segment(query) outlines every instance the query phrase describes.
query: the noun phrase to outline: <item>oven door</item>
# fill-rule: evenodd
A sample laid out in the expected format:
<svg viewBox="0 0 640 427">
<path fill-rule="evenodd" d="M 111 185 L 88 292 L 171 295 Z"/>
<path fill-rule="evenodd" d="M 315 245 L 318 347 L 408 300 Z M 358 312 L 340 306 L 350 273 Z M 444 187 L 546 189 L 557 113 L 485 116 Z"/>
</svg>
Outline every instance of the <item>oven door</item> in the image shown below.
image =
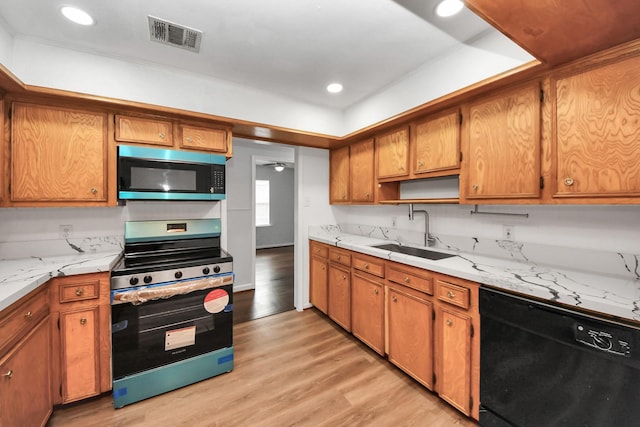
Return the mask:
<svg viewBox="0 0 640 427">
<path fill-rule="evenodd" d="M 217 283 L 225 283 L 203 289 L 194 285 L 203 279 L 163 284 L 149 288 L 131 288 L 127 290 L 112 291 L 112 359 L 114 380 L 130 375 L 224 348 L 232 347 L 233 305 L 232 275 L 208 277 L 208 279 L 225 278 Z M 159 297 L 138 296 L 151 290 Z M 128 295 L 134 295 L 129 302 L 123 302 Z"/>
</svg>

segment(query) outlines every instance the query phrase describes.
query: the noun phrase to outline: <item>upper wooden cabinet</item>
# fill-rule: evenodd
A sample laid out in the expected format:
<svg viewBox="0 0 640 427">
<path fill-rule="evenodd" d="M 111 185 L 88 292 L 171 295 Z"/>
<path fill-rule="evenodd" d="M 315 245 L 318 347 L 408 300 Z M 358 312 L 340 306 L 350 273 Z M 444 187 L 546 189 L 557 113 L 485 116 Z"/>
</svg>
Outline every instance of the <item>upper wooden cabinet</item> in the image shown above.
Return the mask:
<svg viewBox="0 0 640 427">
<path fill-rule="evenodd" d="M 179 129 L 180 135 L 179 139 L 181 148 L 226 153 L 230 144 L 231 133 L 228 128 L 207 127 L 184 124 L 180 124 Z"/>
<path fill-rule="evenodd" d="M 463 151 L 463 169 L 461 173 L 461 198 L 472 199 L 492 199 L 538 198 L 540 194 L 540 178 L 541 174 L 540 161 L 540 135 L 541 121 L 540 117 L 541 91 L 538 82 L 503 92 L 488 98 L 483 98 L 467 106 L 468 113 L 464 114 Z"/>
<path fill-rule="evenodd" d="M 402 127 L 379 135 L 375 137 L 376 153 L 377 177 L 379 180 L 409 176 L 409 126 Z"/>
<path fill-rule="evenodd" d="M 349 145 L 330 151 L 330 203 L 346 203 L 350 202 L 349 185 L 350 174 L 349 169 Z"/>
<path fill-rule="evenodd" d="M 107 184 L 108 157 L 107 114 L 41 105 L 14 102 L 12 107 L 11 138 L 11 165 L 10 198 L 11 202 L 106 202 L 108 197 Z"/>
<path fill-rule="evenodd" d="M 372 138 L 352 144 L 350 147 L 349 168 L 350 193 L 352 202 L 374 202 L 374 142 Z"/>
<path fill-rule="evenodd" d="M 129 142 L 168 146 L 173 146 L 173 125 L 171 120 L 158 118 L 123 115 L 115 115 L 115 139 L 120 142 Z"/>
<path fill-rule="evenodd" d="M 640 196 L 640 57 L 637 53 L 633 57 L 580 72 L 555 76 L 552 80 L 552 88 L 555 92 L 556 101 L 555 116 L 552 120 L 556 165 L 554 197 L 611 197 Z"/>
<path fill-rule="evenodd" d="M 420 177 L 437 172 L 453 170 L 458 171 L 460 164 L 460 111 L 454 110 L 412 123 L 411 132 L 412 162 L 412 172 L 416 177 Z"/>
</svg>

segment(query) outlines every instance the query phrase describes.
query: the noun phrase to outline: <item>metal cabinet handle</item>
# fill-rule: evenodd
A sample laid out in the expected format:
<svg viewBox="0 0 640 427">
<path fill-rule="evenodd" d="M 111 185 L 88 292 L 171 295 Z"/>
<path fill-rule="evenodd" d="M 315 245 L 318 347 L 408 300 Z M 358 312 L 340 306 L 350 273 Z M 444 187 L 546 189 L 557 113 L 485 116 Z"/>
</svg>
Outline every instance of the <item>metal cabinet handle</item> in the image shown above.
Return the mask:
<svg viewBox="0 0 640 427">
<path fill-rule="evenodd" d="M 452 299 L 455 298 L 455 294 L 454 292 L 448 291 L 447 296 Z"/>
<path fill-rule="evenodd" d="M 472 187 L 473 190 L 476 191 L 478 190 L 479 186 L 477 184 L 473 184 Z"/>
<path fill-rule="evenodd" d="M 87 319 L 83 317 L 83 318 L 80 319 L 80 323 L 81 325 L 85 325 L 87 323 Z"/>
<path fill-rule="evenodd" d="M 24 318 L 27 319 L 31 318 L 32 317 L 32 313 L 31 311 L 27 311 L 29 312 L 25 313 Z"/>
<path fill-rule="evenodd" d="M 376 287 L 374 290 L 374 294 L 377 295 L 379 294 L 379 291 Z"/>
<path fill-rule="evenodd" d="M 419 167 L 423 167 L 424 166 L 424 162 L 422 161 L 418 161 L 418 165 Z"/>
<path fill-rule="evenodd" d="M 396 296 L 392 296 L 392 300 L 393 302 L 397 302 L 397 297 Z"/>
<path fill-rule="evenodd" d="M 404 277 L 404 282 L 407 283 L 411 282 L 410 281 L 410 278 L 407 276 Z"/>
<path fill-rule="evenodd" d="M 190 137 L 187 137 L 186 140 L 186 141 L 190 143 L 194 140 Z"/>
<path fill-rule="evenodd" d="M 365 269 L 369 269 L 369 264 L 367 263 L 365 263 L 364 266 Z"/>
<path fill-rule="evenodd" d="M 452 326 L 453 324 L 452 320 L 450 319 L 446 319 L 446 325 L 448 326 Z"/>
<path fill-rule="evenodd" d="M 81 288 L 77 288 L 75 292 L 76 296 L 82 296 L 84 292 L 85 291 Z"/>
<path fill-rule="evenodd" d="M 322 266 L 322 271 L 325 271 L 325 266 Z"/>
<path fill-rule="evenodd" d="M 568 186 L 572 186 L 574 183 L 574 179 L 569 177 L 568 177 L 564 179 L 564 184 Z"/>
<path fill-rule="evenodd" d="M 90 190 L 92 194 L 97 194 L 98 191 L 97 188 L 93 187 L 95 188 L 91 188 L 91 190 Z"/>
<path fill-rule="evenodd" d="M 12 378 L 13 372 L 14 371 L 10 370 L 8 371 L 4 374 L 3 375 L 3 376 L 8 378 Z"/>
<path fill-rule="evenodd" d="M 161 132 L 162 133 L 158 133 L 160 134 L 158 135 L 160 139 L 164 139 L 165 138 L 165 134 Z"/>
</svg>

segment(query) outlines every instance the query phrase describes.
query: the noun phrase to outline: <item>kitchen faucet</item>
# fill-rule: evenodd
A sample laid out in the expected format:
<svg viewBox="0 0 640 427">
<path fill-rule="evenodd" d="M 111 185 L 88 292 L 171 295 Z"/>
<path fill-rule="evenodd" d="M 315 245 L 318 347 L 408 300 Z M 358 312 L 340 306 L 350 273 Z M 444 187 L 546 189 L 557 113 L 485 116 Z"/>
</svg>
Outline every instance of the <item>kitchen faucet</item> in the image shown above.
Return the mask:
<svg viewBox="0 0 640 427">
<path fill-rule="evenodd" d="M 414 210 L 412 202 L 407 206 L 409 206 L 409 220 L 412 221 L 414 220 L 414 213 L 423 213 L 425 218 L 425 229 L 424 246 L 426 247 L 430 246 L 435 243 L 435 239 L 430 236 L 429 229 L 429 213 L 425 210 Z"/>
</svg>

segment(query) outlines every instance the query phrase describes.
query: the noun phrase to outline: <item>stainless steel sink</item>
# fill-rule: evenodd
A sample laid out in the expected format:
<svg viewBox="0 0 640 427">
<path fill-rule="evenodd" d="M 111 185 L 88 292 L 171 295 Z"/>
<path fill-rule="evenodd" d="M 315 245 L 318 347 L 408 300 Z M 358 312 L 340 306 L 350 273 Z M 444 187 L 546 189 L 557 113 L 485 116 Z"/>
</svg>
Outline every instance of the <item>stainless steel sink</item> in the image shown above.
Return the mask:
<svg viewBox="0 0 640 427">
<path fill-rule="evenodd" d="M 455 256 L 455 255 L 438 252 L 429 250 L 394 244 L 382 244 L 372 246 L 372 247 L 380 249 L 392 251 L 419 257 L 431 260 L 437 260 L 449 258 Z"/>
</svg>

